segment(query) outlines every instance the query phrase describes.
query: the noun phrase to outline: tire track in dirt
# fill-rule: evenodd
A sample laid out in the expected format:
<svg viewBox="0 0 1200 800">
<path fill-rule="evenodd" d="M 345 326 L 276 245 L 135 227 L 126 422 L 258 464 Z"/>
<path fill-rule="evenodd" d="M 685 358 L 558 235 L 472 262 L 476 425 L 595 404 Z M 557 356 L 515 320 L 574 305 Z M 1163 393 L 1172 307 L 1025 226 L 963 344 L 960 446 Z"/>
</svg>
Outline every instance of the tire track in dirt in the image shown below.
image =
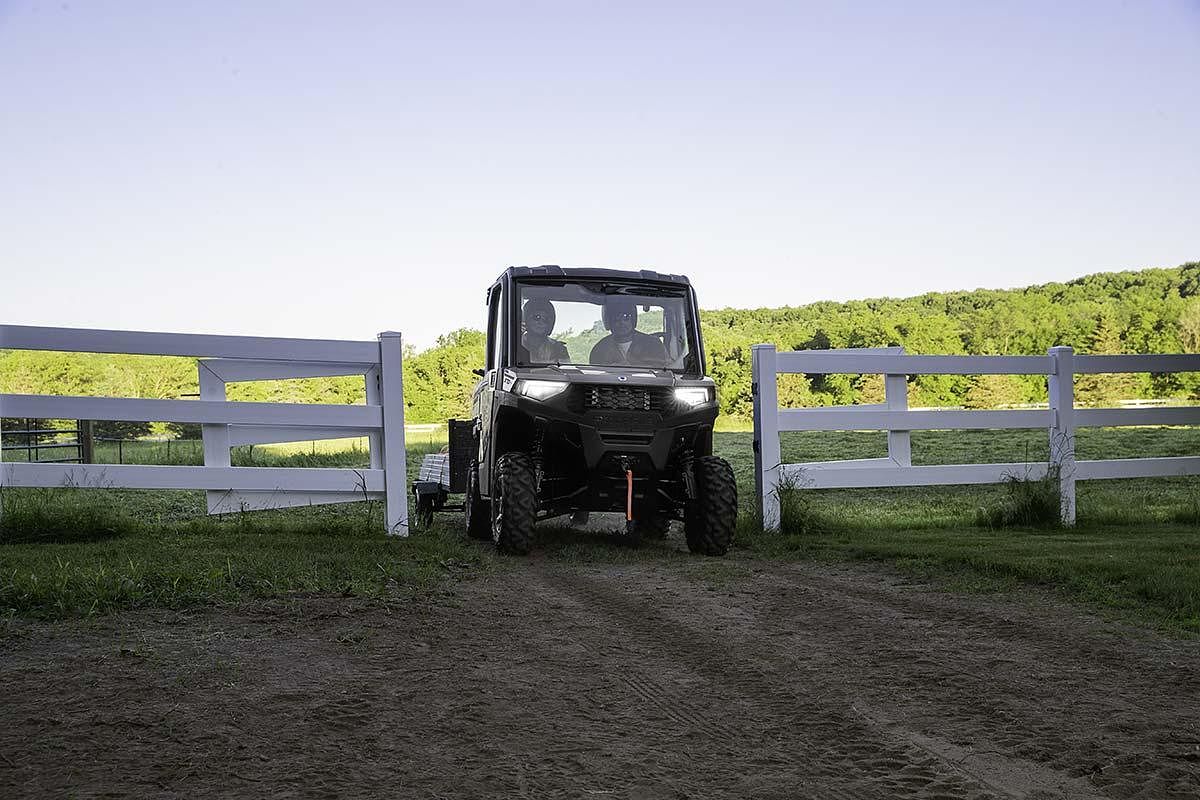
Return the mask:
<svg viewBox="0 0 1200 800">
<path fill-rule="evenodd" d="M 1002 796 L 1012 798 L 1046 795 L 1072 800 L 1086 800 L 1103 797 L 1091 784 L 1084 780 L 1049 769 L 1042 765 L 1003 754 L 994 749 L 984 750 L 977 745 L 969 748 L 906 728 L 887 719 L 880 711 L 860 703 L 853 708 L 870 725 L 885 734 L 908 743 L 931 754 Z"/>
<path fill-rule="evenodd" d="M 998 796 L 1077 797 L 1149 795 L 1168 798 L 1199 797 L 1196 696 L 1190 689 L 1200 658 L 1193 643 L 1172 643 L 1143 631 L 1106 632 L 1071 608 L 929 592 L 875 572 L 821 568 L 813 581 L 805 570 L 768 570 L 734 589 L 740 614 L 723 614 L 720 605 L 695 603 L 707 597 L 692 582 L 658 572 L 648 582 L 631 569 L 590 576 L 550 578 L 563 592 L 578 595 L 580 603 L 613 614 L 615 628 L 636 629 L 640 639 L 662 643 L 678 660 L 690 662 L 715 683 L 722 674 L 739 673 L 738 688 L 760 698 L 786 694 L 778 678 L 794 667 L 799 680 L 830 669 L 832 674 L 789 701 L 820 742 L 864 737 L 854 726 L 875 728 L 874 737 L 904 752 L 879 756 L 878 767 L 900 773 L 909 787 L 942 772 L 911 752 L 911 746 Z M 870 767 L 871 754 L 852 748 L 845 761 L 853 773 Z M 1145 717 L 1133 725 L 1110 723 L 1114 706 Z M 646 583 L 665 583 L 688 603 L 665 601 Z M 745 595 L 756 597 L 753 630 L 747 633 Z M 1151 718 L 1167 724 L 1161 736 L 1149 727 Z M 776 708 L 758 718 L 787 717 Z M 903 786 L 891 785 L 889 795 L 902 795 Z M 1005 670 L 997 676 L 987 672 L 998 664 Z M 848 708 L 861 719 L 846 720 Z"/>
<path fill-rule="evenodd" d="M 738 797 L 728 772 L 706 758 L 710 752 L 736 750 L 736 731 L 695 703 L 681 701 L 678 670 L 651 657 L 621 631 L 608 626 L 603 615 L 578 603 L 576 598 L 542 581 L 537 570 L 517 578 L 524 601 L 521 609 L 504 613 L 505 632 L 523 645 L 536 670 L 524 678 L 555 692 L 567 684 L 577 700 L 565 704 L 539 697 L 528 699 L 571 731 L 546 750 L 544 731 L 517 732 L 510 743 L 515 749 L 539 753 L 538 762 L 529 766 L 528 779 L 546 796 L 557 796 L 555 788 L 575 783 L 584 794 L 635 798 L 682 797 Z M 470 601 L 487 604 L 494 596 L 516 590 L 511 583 Z M 581 796 L 567 791 L 563 796 Z"/>
<path fill-rule="evenodd" d="M 818 573 L 805 571 L 804 579 L 812 588 L 843 598 L 877 646 L 859 649 L 862 680 L 885 672 L 920 711 L 909 723 L 927 731 L 932 723 L 944 730 L 958 728 L 1017 759 L 1037 762 L 1073 776 L 1089 775 L 1095 787 L 1123 796 L 1143 790 L 1164 764 L 1173 764 L 1169 779 L 1152 796 L 1188 798 L 1200 796 L 1200 768 L 1196 768 L 1200 697 L 1196 642 L 1169 642 L 1144 631 L 1114 630 L 1045 598 L 1036 605 L 1007 602 L 1001 607 L 983 598 L 917 591 L 873 574 L 868 582 L 851 570 Z M 903 659 L 905 639 L 921 641 L 920 658 Z M 776 615 L 788 606 L 783 599 L 776 604 Z"/>
<path fill-rule="evenodd" d="M 611 642 L 614 629 L 587 623 L 579 618 L 600 609 L 582 604 L 572 593 L 563 591 L 561 585 L 545 580 L 545 576 L 539 574 L 527 587 L 539 601 L 537 609 L 560 617 L 563 627 L 578 634 L 582 630 L 588 630 L 600 643 L 576 636 L 573 641 L 588 653 L 598 667 L 611 668 L 609 674 L 643 700 L 653 706 L 668 718 L 696 732 L 722 740 L 731 739 L 737 731 L 725 723 L 725 714 L 713 715 L 707 709 L 684 698 L 676 697 L 674 689 L 645 671 L 642 667 L 631 669 L 626 657 L 631 654 L 628 643 Z M 652 657 L 651 665 L 662 672 L 669 671 L 674 665 L 655 663 L 654 654 L 639 649 L 636 654 Z M 618 659 L 621 664 L 613 664 Z"/>
<path fill-rule="evenodd" d="M 743 749 L 759 749 L 761 765 L 800 771 L 810 780 L 823 782 L 830 793 L 848 792 L 846 796 L 913 797 L 985 797 L 991 787 L 930 750 L 884 734 L 852 712 L 852 704 L 832 683 L 798 691 L 783 684 L 790 663 L 730 648 L 720 628 L 705 630 L 669 617 L 652 598 L 639 598 L 618 587 L 637 574 L 624 571 L 621 575 L 589 576 L 537 575 L 539 580 L 577 601 L 577 605 L 604 613 L 610 621 L 606 628 L 623 631 L 658 650 L 660 659 L 685 666 L 703 679 L 705 703 L 690 716 L 718 715 L 725 718 L 734 706 L 745 710 L 739 741 Z M 687 706 L 689 699 L 669 695 L 666 701 Z M 847 773 L 857 777 L 847 782 Z"/>
</svg>

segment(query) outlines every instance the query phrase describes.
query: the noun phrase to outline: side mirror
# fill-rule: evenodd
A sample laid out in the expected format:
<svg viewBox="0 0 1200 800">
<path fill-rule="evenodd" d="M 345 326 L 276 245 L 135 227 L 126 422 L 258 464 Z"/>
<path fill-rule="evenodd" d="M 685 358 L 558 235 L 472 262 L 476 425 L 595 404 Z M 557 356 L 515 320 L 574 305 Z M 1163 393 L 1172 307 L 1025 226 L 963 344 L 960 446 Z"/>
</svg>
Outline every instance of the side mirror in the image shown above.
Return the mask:
<svg viewBox="0 0 1200 800">
<path fill-rule="evenodd" d="M 473 374 L 480 377 L 484 377 L 486 373 L 484 369 L 480 368 L 476 368 L 472 370 Z"/>
</svg>

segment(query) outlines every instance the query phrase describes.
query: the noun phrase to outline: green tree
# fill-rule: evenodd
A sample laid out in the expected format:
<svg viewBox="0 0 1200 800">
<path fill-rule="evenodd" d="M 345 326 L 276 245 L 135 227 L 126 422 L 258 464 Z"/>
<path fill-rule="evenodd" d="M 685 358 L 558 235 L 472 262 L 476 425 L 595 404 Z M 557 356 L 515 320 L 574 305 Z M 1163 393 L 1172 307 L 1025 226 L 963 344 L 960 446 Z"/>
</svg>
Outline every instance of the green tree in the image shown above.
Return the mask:
<svg viewBox="0 0 1200 800">
<path fill-rule="evenodd" d="M 1025 390 L 1018 376 L 1006 375 L 980 375 L 974 377 L 964 397 L 963 404 L 967 409 L 989 409 L 1020 404 L 1027 401 Z"/>
<path fill-rule="evenodd" d="M 779 406 L 783 408 L 796 408 L 813 406 L 818 404 L 812 393 L 810 384 L 807 376 L 800 374 L 780 374 L 777 379 L 777 390 Z"/>
<path fill-rule="evenodd" d="M 95 437 L 106 439 L 136 439 L 150 435 L 150 422 L 112 421 L 99 420 L 94 422 L 93 433 Z"/>
<path fill-rule="evenodd" d="M 469 413 L 471 394 L 478 379 L 471 370 L 485 366 L 485 340 L 484 333 L 468 329 L 461 329 L 439 337 L 435 346 L 407 360 L 405 364 L 405 407 L 406 419 L 415 422 L 443 422 L 449 418 L 462 417 Z"/>
<path fill-rule="evenodd" d="M 880 374 L 865 374 L 860 376 L 854 381 L 855 397 L 855 402 L 861 404 L 876 404 L 886 402 L 886 384 L 885 377 Z"/>
<path fill-rule="evenodd" d="M 1200 298 L 1193 298 L 1184 305 L 1177 324 L 1179 341 L 1185 352 L 1194 353 L 1200 352 Z"/>
<path fill-rule="evenodd" d="M 1110 374 L 1086 374 L 1077 376 L 1075 383 L 1075 394 L 1078 401 L 1085 404 L 1101 406 L 1110 406 L 1123 399 L 1129 399 L 1134 396 L 1137 382 L 1134 376 L 1124 373 L 1112 373 Z M 1085 352 L 1089 354 L 1122 354 L 1125 350 L 1121 334 L 1114 320 L 1114 315 L 1106 311 L 1098 317 L 1094 331 L 1088 338 Z"/>
</svg>

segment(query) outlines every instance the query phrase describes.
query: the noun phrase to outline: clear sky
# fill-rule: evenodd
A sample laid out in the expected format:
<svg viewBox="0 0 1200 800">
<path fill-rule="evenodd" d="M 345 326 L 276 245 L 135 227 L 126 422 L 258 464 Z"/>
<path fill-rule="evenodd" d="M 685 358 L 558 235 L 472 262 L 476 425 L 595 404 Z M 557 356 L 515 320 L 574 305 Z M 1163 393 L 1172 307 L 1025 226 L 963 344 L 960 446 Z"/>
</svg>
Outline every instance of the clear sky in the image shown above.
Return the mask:
<svg viewBox="0 0 1200 800">
<path fill-rule="evenodd" d="M 812 301 L 1046 282 L 1104 270 L 1173 265 L 1200 258 L 1200 2 L 1193 0 L 986 2 L 463 2 L 177 2 L 0 0 L 0 323 L 365 339 L 394 328 L 422 348 L 456 326 L 483 327 L 483 291 L 506 264 L 645 267 L 691 275 L 704 307 L 797 305 Z"/>
</svg>

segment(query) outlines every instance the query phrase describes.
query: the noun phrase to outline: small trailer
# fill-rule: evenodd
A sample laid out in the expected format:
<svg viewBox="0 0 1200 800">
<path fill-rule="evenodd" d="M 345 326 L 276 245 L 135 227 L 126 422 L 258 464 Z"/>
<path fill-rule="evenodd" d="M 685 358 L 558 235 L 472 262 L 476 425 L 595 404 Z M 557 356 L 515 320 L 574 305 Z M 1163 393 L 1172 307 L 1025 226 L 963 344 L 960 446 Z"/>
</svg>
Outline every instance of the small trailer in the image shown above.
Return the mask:
<svg viewBox="0 0 1200 800">
<path fill-rule="evenodd" d="M 417 480 L 412 484 L 417 527 L 425 528 L 432 524 L 434 511 L 464 511 L 463 502 L 449 504 L 450 494 L 465 494 L 467 487 L 466 465 L 474 460 L 475 454 L 469 452 L 458 454 L 452 459 L 448 447 L 443 452 L 427 454 L 423 457 Z M 469 447 L 473 439 L 471 430 L 456 430 L 461 427 L 468 429 L 474 428 L 471 421 L 449 420 L 451 445 Z"/>
</svg>

